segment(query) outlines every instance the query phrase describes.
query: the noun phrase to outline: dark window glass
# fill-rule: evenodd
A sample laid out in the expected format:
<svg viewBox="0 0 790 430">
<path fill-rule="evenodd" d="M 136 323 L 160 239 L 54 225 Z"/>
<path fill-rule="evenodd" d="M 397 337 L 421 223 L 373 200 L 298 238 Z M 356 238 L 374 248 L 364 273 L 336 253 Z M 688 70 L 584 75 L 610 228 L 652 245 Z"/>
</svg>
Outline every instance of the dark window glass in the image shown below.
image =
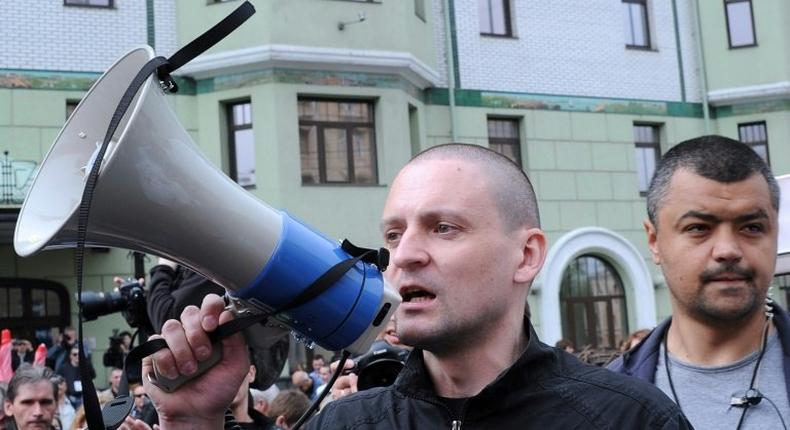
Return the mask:
<svg viewBox="0 0 790 430">
<path fill-rule="evenodd" d="M 70 325 L 69 295 L 67 289 L 61 284 L 50 281 L 34 279 L 6 278 L 0 278 L 0 326 L 11 330 L 15 337 L 31 340 L 35 344 L 49 340 L 49 329 L 65 327 Z"/>
<path fill-rule="evenodd" d="M 240 185 L 248 188 L 256 186 L 255 165 L 255 145 L 252 120 L 251 104 L 248 100 L 244 102 L 236 103 L 227 105 L 229 124 L 228 128 L 229 132 L 229 162 L 230 177 Z"/>
<path fill-rule="evenodd" d="M 509 0 L 478 0 L 478 5 L 480 32 L 482 34 L 504 36 L 512 36 L 510 2 Z"/>
<path fill-rule="evenodd" d="M 98 7 L 113 8 L 113 0 L 64 0 L 64 5 L 71 6 L 83 6 Z"/>
<path fill-rule="evenodd" d="M 372 102 L 363 101 L 312 99 L 299 99 L 298 104 L 302 184 L 346 183 L 351 184 L 374 184 L 378 183 L 373 108 Z"/>
<path fill-rule="evenodd" d="M 67 100 L 66 103 L 66 119 L 68 119 L 77 107 L 79 103 L 79 100 Z"/>
<path fill-rule="evenodd" d="M 768 140 L 766 126 L 766 122 L 755 122 L 753 123 L 739 124 L 738 128 L 739 132 L 739 140 L 744 143 L 752 147 L 766 163 L 769 163 Z"/>
<path fill-rule="evenodd" d="M 647 192 L 661 154 L 660 150 L 659 131 L 659 127 L 655 125 L 634 125 L 635 152 L 638 181 L 638 188 L 641 196 L 645 196 Z"/>
<path fill-rule="evenodd" d="M 488 132 L 489 148 L 508 157 L 520 166 L 522 166 L 520 145 L 519 128 L 519 119 L 488 118 Z"/>
<path fill-rule="evenodd" d="M 414 0 L 414 3 L 415 15 L 424 21 L 426 20 L 425 9 L 425 0 Z"/>
<path fill-rule="evenodd" d="M 750 0 L 725 0 L 725 7 L 727 23 L 729 47 L 734 48 L 756 45 L 756 40 L 752 8 L 752 4 Z"/>
<path fill-rule="evenodd" d="M 628 335 L 625 293 L 620 276 L 609 263 L 600 258 L 590 255 L 584 255 L 577 258 L 566 268 L 562 279 L 560 295 L 561 303 L 561 314 L 563 325 L 563 337 L 571 341 L 578 351 L 586 347 L 605 349 L 618 349 L 619 345 Z"/>
<path fill-rule="evenodd" d="M 625 24 L 626 38 L 626 47 L 646 48 L 650 47 L 649 29 L 647 7 L 647 0 L 623 0 L 623 12 Z"/>
</svg>

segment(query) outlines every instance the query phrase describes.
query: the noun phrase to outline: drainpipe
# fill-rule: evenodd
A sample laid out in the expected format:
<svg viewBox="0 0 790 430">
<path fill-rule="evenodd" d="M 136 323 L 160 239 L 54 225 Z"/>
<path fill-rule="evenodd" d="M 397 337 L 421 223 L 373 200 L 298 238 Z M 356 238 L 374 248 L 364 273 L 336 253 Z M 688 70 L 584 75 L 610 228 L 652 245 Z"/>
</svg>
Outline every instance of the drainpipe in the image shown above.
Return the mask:
<svg viewBox="0 0 790 430">
<path fill-rule="evenodd" d="M 675 36 L 677 57 L 678 65 L 679 81 L 681 93 L 681 101 L 685 103 L 687 100 L 686 95 L 685 80 L 681 46 L 679 26 L 676 0 L 672 0 L 673 19 Z"/>
<path fill-rule="evenodd" d="M 698 0 L 693 0 L 694 11 L 696 26 L 695 30 L 698 59 L 700 70 L 701 93 L 705 130 L 706 135 L 711 134 L 710 119 L 710 114 L 708 102 L 708 98 L 707 79 L 701 30 L 702 27 Z"/>
<path fill-rule="evenodd" d="M 445 0 L 443 5 L 444 11 L 445 41 L 445 45 L 446 72 L 448 88 L 449 112 L 450 132 L 451 142 L 457 142 L 455 98 L 455 85 L 454 72 L 455 68 L 452 45 L 451 22 L 449 3 L 452 0 Z"/>
</svg>

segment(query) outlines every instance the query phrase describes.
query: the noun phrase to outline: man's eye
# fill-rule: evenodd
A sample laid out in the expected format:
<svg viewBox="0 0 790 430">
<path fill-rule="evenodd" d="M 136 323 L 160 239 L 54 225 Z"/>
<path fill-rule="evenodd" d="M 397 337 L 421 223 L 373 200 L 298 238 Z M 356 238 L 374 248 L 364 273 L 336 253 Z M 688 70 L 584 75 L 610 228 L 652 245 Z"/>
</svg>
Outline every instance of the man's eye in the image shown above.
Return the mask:
<svg viewBox="0 0 790 430">
<path fill-rule="evenodd" d="M 759 224 L 749 224 L 745 226 L 742 229 L 749 233 L 762 233 L 765 229 L 763 225 Z"/>
<path fill-rule="evenodd" d="M 685 227 L 684 231 L 691 233 L 703 233 L 708 231 L 709 230 L 708 226 L 701 224 L 693 224 L 686 227 Z"/>
<path fill-rule="evenodd" d="M 389 232 L 385 233 L 385 241 L 388 243 L 394 243 L 398 241 L 401 236 L 401 232 L 390 231 L 392 232 Z"/>
<path fill-rule="evenodd" d="M 449 224 L 448 224 L 441 223 L 436 226 L 435 230 L 436 232 L 441 234 L 448 233 L 452 232 L 456 230 L 456 227 L 453 226 Z"/>
</svg>

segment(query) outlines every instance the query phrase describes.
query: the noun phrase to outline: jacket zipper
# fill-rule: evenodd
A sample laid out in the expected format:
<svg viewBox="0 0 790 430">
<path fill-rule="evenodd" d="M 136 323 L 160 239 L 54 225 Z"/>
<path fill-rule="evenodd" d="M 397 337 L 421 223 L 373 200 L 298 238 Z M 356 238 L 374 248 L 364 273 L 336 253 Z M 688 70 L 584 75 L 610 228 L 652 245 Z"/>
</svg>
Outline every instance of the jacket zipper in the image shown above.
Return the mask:
<svg viewBox="0 0 790 430">
<path fill-rule="evenodd" d="M 453 420 L 451 423 L 451 430 L 461 430 L 461 428 L 462 422 L 459 420 Z"/>
</svg>

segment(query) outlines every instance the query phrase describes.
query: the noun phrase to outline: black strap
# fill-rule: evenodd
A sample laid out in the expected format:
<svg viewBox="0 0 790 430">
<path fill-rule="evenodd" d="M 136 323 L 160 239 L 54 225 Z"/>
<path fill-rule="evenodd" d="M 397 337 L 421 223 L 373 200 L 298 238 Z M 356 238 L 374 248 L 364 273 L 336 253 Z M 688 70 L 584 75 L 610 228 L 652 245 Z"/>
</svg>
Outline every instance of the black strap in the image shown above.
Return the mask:
<svg viewBox="0 0 790 430">
<path fill-rule="evenodd" d="M 109 429 L 117 428 L 123 420 L 118 421 L 120 407 L 131 409 L 129 405 L 112 402 L 120 405 L 117 409 L 111 408 L 102 420 L 98 400 L 84 351 L 83 330 L 82 300 L 83 270 L 84 252 L 90 208 L 101 165 L 109 143 L 138 90 L 154 72 L 172 93 L 178 90 L 170 74 L 224 38 L 255 13 L 255 8 L 246 1 L 230 15 L 196 39 L 167 59 L 163 57 L 155 57 L 143 66 L 124 93 L 113 114 L 102 145 L 97 153 L 86 182 L 78 212 L 77 245 L 75 252 L 75 274 L 77 278 L 77 286 L 79 311 L 79 335 L 80 373 L 82 382 L 87 424 L 90 430 Z M 128 398 L 128 390 L 124 394 Z"/>
</svg>

